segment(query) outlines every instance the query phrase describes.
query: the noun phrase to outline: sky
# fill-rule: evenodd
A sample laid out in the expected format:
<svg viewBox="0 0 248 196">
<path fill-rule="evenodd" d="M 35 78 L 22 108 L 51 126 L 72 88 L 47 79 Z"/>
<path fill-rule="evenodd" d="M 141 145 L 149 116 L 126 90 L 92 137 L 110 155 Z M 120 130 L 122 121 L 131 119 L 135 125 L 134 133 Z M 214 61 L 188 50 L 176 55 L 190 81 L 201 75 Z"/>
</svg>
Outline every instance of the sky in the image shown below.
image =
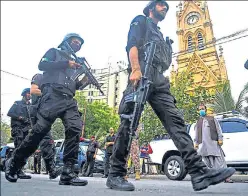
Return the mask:
<svg viewBox="0 0 248 196">
<path fill-rule="evenodd" d="M 141 14 L 148 1 L 39 1 L 1 1 L 1 70 L 7 71 L 27 78 L 31 79 L 33 75 L 39 72 L 38 67 L 39 61 L 48 49 L 59 45 L 66 34 L 72 32 L 79 33 L 85 41 L 80 52 L 77 52 L 78 56 L 84 56 L 93 68 L 103 68 L 108 66 L 108 62 L 113 63 L 122 60 L 127 61 L 125 50 L 129 25 L 134 17 Z M 213 23 L 213 31 L 217 39 L 248 27 L 247 21 L 248 15 L 247 11 L 248 7 L 248 1 L 208 1 L 211 19 Z M 237 100 L 238 96 L 244 85 L 248 80 L 248 71 L 244 69 L 244 64 L 248 57 L 248 37 L 224 44 L 223 43 L 225 61 L 234 99 Z M 1 112 L 3 119 L 7 119 L 6 115 L 9 109 L 15 100 L 20 100 L 22 90 L 27 87 L 30 87 L 30 81 L 26 80 L 1 72 Z M 177 28 L 176 13 L 179 1 L 169 1 L 170 9 L 165 19 L 159 25 L 164 36 L 168 36 L 174 40 L 173 48 L 174 52 L 178 52 L 178 42 L 176 32 Z M 169 71 L 165 74 L 169 76 Z"/>
</svg>

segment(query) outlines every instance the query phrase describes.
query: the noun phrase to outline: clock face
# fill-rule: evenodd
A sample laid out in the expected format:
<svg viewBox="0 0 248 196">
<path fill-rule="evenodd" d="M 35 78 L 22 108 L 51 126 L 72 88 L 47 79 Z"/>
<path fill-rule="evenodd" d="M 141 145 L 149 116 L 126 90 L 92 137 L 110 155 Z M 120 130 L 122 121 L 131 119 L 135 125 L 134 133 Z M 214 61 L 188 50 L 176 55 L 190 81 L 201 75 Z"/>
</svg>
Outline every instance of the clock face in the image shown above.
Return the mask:
<svg viewBox="0 0 248 196">
<path fill-rule="evenodd" d="M 191 12 L 186 16 L 185 20 L 186 19 L 188 25 L 193 25 L 197 23 L 199 21 L 200 15 L 198 12 Z"/>
</svg>

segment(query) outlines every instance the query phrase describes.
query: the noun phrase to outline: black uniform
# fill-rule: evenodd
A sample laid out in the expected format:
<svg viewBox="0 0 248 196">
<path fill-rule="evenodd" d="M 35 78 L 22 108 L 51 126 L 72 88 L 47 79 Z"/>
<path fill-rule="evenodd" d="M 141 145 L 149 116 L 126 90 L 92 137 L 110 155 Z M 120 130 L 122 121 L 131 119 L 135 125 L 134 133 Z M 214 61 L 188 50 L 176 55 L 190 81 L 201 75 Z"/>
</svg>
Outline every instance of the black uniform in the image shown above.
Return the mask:
<svg viewBox="0 0 248 196">
<path fill-rule="evenodd" d="M 194 149 L 192 141 L 186 130 L 184 120 L 180 117 L 179 112 L 175 105 L 176 101 L 170 92 L 170 84 L 168 79 L 163 76 L 163 72 L 168 69 L 171 62 L 171 55 L 165 42 L 164 38 L 157 25 L 149 18 L 139 15 L 132 21 L 128 37 L 128 41 L 126 49 L 128 54 L 133 45 L 139 48 L 144 44 L 150 41 L 155 41 L 157 44 L 155 55 L 152 66 L 150 70 L 150 79 L 153 82 L 148 93 L 148 101 L 170 135 L 176 146 L 181 153 L 186 165 L 187 170 L 191 173 L 195 171 L 199 168 L 205 167 L 205 165 L 202 161 L 201 158 Z M 129 137 L 129 129 L 130 121 L 125 119 L 121 119 L 121 124 L 119 128 L 114 146 L 113 153 L 111 157 L 111 163 L 110 174 L 113 176 L 125 176 L 127 171 L 125 167 L 127 154 L 127 148 Z M 119 114 L 130 114 L 133 110 L 133 104 L 129 105 L 125 103 L 123 98 L 119 108 Z M 144 73 L 144 51 L 139 49 L 139 61 L 143 75 Z M 132 85 L 129 80 L 127 88 L 124 92 L 123 97 L 132 92 Z"/>
<path fill-rule="evenodd" d="M 14 139 L 14 143 L 15 149 L 19 147 L 20 146 L 22 142 L 28 134 L 31 127 L 31 120 L 29 117 L 28 111 L 30 107 L 30 101 L 26 102 L 24 98 L 20 101 L 16 101 L 12 106 L 8 112 L 7 116 L 11 117 L 11 135 Z M 23 172 L 22 167 L 19 167 L 17 172 L 18 178 L 23 179 L 31 179 L 31 175 L 27 175 Z M 24 166 L 26 162 L 26 159 L 22 160 L 24 161 L 22 166 Z M 22 117 L 20 121 L 19 117 Z"/>
<path fill-rule="evenodd" d="M 99 145 L 97 141 L 90 141 L 89 145 L 87 149 L 86 156 L 86 161 L 83 167 L 82 175 L 84 176 L 88 176 L 92 177 L 93 175 L 95 160 L 94 155 L 96 151 L 97 148 L 99 148 Z"/>
<path fill-rule="evenodd" d="M 74 165 L 78 158 L 79 138 L 81 133 L 82 127 L 81 121 L 77 106 L 77 101 L 72 97 L 75 95 L 75 91 L 82 85 L 81 81 L 74 81 L 70 78 L 75 71 L 74 69 L 69 68 L 70 54 L 65 50 L 61 50 L 53 48 L 46 52 L 39 64 L 39 68 L 43 73 L 42 85 L 41 87 L 42 95 L 37 112 L 37 121 L 32 130 L 19 147 L 14 152 L 8 168 L 6 178 L 10 181 L 16 181 L 13 174 L 16 169 L 21 167 L 25 164 L 24 160 L 34 153 L 42 139 L 44 138 L 51 129 L 51 126 L 57 118 L 61 118 L 65 127 L 65 145 L 63 162 L 64 160 L 64 168 L 60 178 L 60 184 L 68 184 L 81 183 L 82 185 L 86 185 L 88 181 L 79 180 L 74 171 Z"/>
<path fill-rule="evenodd" d="M 11 117 L 11 135 L 14 139 L 14 145 L 16 149 L 21 143 L 27 135 L 30 128 L 30 121 L 27 108 L 28 108 L 30 104 L 29 102 L 27 103 L 24 99 L 20 101 L 15 101 L 15 102 L 12 106 L 8 112 L 7 116 Z M 22 117 L 22 120 L 19 119 L 19 117 Z"/>
<path fill-rule="evenodd" d="M 52 175 L 55 168 L 55 162 L 54 158 L 56 153 L 56 151 L 53 139 L 51 133 L 51 131 L 50 130 L 42 140 L 39 145 L 41 152 L 41 154 L 44 160 L 46 166 L 46 170 L 49 172 L 50 178 L 54 178 L 57 177 L 58 173 L 57 175 Z M 37 113 L 36 109 L 38 108 L 39 101 L 40 97 L 35 95 L 32 95 L 32 103 L 33 109 L 32 120 L 33 124 L 35 124 L 37 119 L 36 117 Z M 36 74 L 32 79 L 31 85 L 34 84 L 35 84 L 40 88 L 42 80 L 42 74 Z"/>
<path fill-rule="evenodd" d="M 163 72 L 169 68 L 172 58 L 172 52 L 169 44 L 166 43 L 157 25 L 151 19 L 140 15 L 133 20 L 131 24 L 128 36 L 128 41 L 126 49 L 128 54 L 130 49 L 135 46 L 138 48 L 139 63 L 140 63 L 142 75 L 144 72 L 144 64 L 145 56 L 143 47 L 145 43 L 152 41 L 156 43 L 156 49 L 150 71 L 149 79 L 153 82 L 150 87 L 147 100 L 159 118 L 171 137 L 175 145 L 180 152 L 185 164 L 187 170 L 191 176 L 191 179 L 194 190 L 198 191 L 206 188 L 210 185 L 218 184 L 223 181 L 234 173 L 236 169 L 230 168 L 215 170 L 211 170 L 206 167 L 201 158 L 194 149 L 193 142 L 191 138 L 187 132 L 185 123 L 179 111 L 175 105 L 176 101 L 170 92 L 170 84 L 168 79 L 163 76 Z M 106 185 L 110 188 L 120 190 L 131 191 L 135 189 L 133 184 L 124 179 L 125 174 L 126 175 L 127 171 L 125 167 L 128 153 L 127 148 L 129 139 L 130 121 L 126 119 L 121 119 L 121 123 L 119 127 L 110 162 L 111 166 L 108 178 Z M 126 89 L 123 94 L 123 98 L 120 104 L 119 110 L 119 114 L 132 114 L 134 107 L 134 103 L 125 103 L 124 97 L 128 94 L 132 93 L 133 87 L 130 80 Z M 143 10 L 147 14 L 148 10 L 152 8 L 148 6 Z M 147 5 L 152 5 L 154 1 L 152 1 Z"/>
<path fill-rule="evenodd" d="M 113 145 L 110 145 L 106 147 L 105 156 L 105 162 L 104 175 L 107 176 L 108 176 L 110 164 L 110 158 L 112 154 L 113 150 Z M 115 140 L 115 135 L 108 135 L 105 140 L 105 143 L 110 142 L 114 142 Z"/>
</svg>

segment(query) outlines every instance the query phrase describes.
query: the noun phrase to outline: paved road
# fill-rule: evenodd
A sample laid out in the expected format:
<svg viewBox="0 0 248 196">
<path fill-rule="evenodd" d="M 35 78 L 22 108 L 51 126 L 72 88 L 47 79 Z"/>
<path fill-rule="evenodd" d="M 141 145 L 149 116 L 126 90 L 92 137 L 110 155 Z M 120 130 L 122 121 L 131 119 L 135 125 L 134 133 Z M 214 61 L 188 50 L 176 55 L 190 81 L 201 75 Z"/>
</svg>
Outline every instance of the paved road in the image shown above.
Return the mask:
<svg viewBox="0 0 248 196">
<path fill-rule="evenodd" d="M 132 179 L 129 180 L 135 183 L 136 189 L 134 192 L 124 192 L 116 191 L 106 188 L 105 183 L 106 179 L 103 179 L 99 177 L 87 178 L 89 183 L 86 187 L 82 187 L 62 186 L 58 185 L 59 178 L 53 180 L 49 180 L 47 175 L 36 175 L 32 174 L 32 180 L 20 180 L 16 183 L 8 183 L 4 177 L 4 173 L 1 173 L 1 190 L 2 196 L 79 196 L 83 195 L 88 196 L 127 196 L 152 196 L 181 196 L 190 196 L 194 195 L 207 196 L 223 195 L 228 196 L 248 196 L 248 183 L 237 183 L 229 184 L 223 183 L 216 186 L 212 186 L 205 190 L 200 192 L 194 192 L 191 186 L 191 182 L 187 180 L 178 182 L 176 181 L 171 181 L 167 179 L 144 179 L 140 181 L 135 181 Z"/>
</svg>

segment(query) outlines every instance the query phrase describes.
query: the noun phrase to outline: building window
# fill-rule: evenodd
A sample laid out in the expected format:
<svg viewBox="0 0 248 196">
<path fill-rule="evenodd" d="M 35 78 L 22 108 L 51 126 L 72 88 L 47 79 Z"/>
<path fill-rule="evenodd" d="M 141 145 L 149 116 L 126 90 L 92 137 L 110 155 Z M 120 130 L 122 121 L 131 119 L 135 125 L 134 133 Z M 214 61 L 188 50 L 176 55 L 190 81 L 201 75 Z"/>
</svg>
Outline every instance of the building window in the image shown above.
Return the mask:
<svg viewBox="0 0 248 196">
<path fill-rule="evenodd" d="M 203 37 L 201 33 L 198 33 L 198 37 L 197 35 L 198 41 L 198 48 L 199 50 L 203 50 L 204 48 L 204 42 Z"/>
<path fill-rule="evenodd" d="M 188 36 L 188 51 L 191 52 L 193 51 L 193 45 L 192 40 L 192 36 Z"/>
</svg>

